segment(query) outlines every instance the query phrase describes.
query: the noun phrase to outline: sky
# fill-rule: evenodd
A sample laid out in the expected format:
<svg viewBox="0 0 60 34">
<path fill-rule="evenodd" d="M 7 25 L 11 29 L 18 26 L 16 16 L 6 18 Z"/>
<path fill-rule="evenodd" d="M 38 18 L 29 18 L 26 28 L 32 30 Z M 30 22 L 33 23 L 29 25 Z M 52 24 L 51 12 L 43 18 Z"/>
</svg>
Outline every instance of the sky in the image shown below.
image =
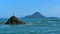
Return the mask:
<svg viewBox="0 0 60 34">
<path fill-rule="evenodd" d="M 14 15 L 20 18 L 25 16 L 33 14 L 35 12 L 39 12 L 43 15 L 47 17 L 59 17 L 60 19 L 60 0 L 0 0 L 0 18 L 8 18 L 12 16 L 14 12 Z"/>
</svg>

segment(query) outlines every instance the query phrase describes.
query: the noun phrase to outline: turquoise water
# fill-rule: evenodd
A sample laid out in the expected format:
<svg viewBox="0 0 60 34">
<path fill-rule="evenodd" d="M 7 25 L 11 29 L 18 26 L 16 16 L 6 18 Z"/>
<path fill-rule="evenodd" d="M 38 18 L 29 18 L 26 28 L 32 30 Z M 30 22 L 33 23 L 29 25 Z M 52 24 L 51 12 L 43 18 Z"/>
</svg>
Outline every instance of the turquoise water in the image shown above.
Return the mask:
<svg viewBox="0 0 60 34">
<path fill-rule="evenodd" d="M 47 19 L 20 19 L 25 22 L 26 22 L 26 24 L 14 25 L 12 25 L 0 24 L 0 34 L 60 34 L 60 20 L 57 20 L 53 19 L 56 21 L 51 21 Z M 6 22 L 8 20 L 6 19 L 1 19 L 0 21 L 2 22 Z"/>
</svg>

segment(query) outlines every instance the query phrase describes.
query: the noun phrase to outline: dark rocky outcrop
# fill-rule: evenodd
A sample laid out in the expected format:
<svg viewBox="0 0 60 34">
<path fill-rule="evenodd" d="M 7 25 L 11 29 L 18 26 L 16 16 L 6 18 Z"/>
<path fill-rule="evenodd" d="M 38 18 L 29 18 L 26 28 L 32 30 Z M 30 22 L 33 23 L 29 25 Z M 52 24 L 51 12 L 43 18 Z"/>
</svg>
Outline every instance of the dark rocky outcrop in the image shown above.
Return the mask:
<svg viewBox="0 0 60 34">
<path fill-rule="evenodd" d="M 10 18 L 9 19 L 5 24 L 25 24 L 25 23 L 21 21 L 17 18 L 14 16 L 13 16 Z"/>
<path fill-rule="evenodd" d="M 36 12 L 34 14 L 23 17 L 24 18 L 47 18 L 41 14 L 42 13 Z"/>
</svg>

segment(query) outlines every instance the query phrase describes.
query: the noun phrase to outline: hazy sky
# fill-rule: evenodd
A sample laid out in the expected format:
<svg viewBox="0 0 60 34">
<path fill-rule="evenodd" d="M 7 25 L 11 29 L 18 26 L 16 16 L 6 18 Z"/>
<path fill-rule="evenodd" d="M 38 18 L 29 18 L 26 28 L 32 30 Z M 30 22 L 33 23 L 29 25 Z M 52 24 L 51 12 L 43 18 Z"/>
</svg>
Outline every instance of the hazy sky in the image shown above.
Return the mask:
<svg viewBox="0 0 60 34">
<path fill-rule="evenodd" d="M 13 13 L 18 17 L 24 17 L 24 16 L 33 14 L 35 12 L 39 12 L 45 16 L 50 17 L 60 17 L 60 0 L 0 0 L 0 18 L 7 18 L 13 15 Z"/>
</svg>

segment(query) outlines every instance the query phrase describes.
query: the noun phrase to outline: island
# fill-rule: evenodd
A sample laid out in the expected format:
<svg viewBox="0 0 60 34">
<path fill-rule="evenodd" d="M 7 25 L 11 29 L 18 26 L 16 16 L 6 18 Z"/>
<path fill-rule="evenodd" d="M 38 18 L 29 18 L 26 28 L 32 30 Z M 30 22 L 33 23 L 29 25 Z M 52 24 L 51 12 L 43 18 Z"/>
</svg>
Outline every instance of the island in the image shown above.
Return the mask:
<svg viewBox="0 0 60 34">
<path fill-rule="evenodd" d="M 37 12 L 33 13 L 32 15 L 29 15 L 22 18 L 47 18 L 44 16 L 39 12 Z"/>
</svg>

